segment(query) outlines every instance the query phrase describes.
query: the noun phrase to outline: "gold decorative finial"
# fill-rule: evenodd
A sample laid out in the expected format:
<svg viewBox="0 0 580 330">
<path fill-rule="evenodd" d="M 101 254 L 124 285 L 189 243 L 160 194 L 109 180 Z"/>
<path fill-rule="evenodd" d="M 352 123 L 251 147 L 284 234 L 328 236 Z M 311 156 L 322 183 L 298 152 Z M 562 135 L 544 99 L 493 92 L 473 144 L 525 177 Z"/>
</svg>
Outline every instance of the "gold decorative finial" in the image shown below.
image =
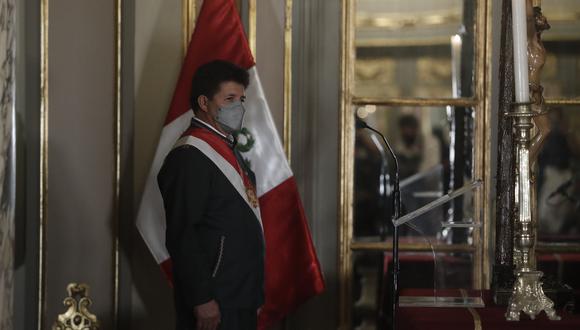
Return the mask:
<svg viewBox="0 0 580 330">
<path fill-rule="evenodd" d="M 64 313 L 59 315 L 51 330 L 99 330 L 99 324 L 96 316 L 88 311 L 88 307 L 93 303 L 89 297 L 89 286 L 85 284 L 70 283 L 67 287 L 68 297 L 64 299 L 63 304 L 69 309 Z"/>
</svg>

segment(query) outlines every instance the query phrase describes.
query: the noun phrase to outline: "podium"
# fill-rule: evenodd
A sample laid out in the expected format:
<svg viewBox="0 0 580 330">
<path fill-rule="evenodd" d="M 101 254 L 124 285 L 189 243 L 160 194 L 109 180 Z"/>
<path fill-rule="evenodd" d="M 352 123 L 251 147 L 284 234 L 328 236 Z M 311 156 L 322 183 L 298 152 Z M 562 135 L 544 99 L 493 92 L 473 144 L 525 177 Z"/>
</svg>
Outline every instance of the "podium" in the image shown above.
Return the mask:
<svg viewBox="0 0 580 330">
<path fill-rule="evenodd" d="M 485 307 L 481 289 L 482 280 L 480 275 L 482 270 L 481 260 L 478 249 L 474 244 L 473 235 L 482 225 L 475 220 L 482 218 L 474 213 L 481 212 L 474 209 L 475 199 L 482 186 L 482 181 L 474 181 L 469 184 L 437 199 L 393 221 L 393 225 L 399 227 L 400 232 L 405 233 L 405 240 L 416 244 L 429 246 L 428 252 L 399 251 L 399 259 L 393 262 L 401 261 L 400 287 L 401 291 L 398 301 L 398 307 Z M 448 216 L 458 204 L 454 203 L 459 199 L 463 200 L 462 221 L 455 221 Z M 407 289 L 421 289 L 422 294 L 406 295 Z M 389 262 L 393 259 L 392 255 L 387 255 L 385 262 L 388 268 Z M 426 283 L 424 279 L 431 277 L 432 283 Z M 420 272 L 414 274 L 413 267 Z M 456 244 L 463 239 L 466 243 Z"/>
</svg>

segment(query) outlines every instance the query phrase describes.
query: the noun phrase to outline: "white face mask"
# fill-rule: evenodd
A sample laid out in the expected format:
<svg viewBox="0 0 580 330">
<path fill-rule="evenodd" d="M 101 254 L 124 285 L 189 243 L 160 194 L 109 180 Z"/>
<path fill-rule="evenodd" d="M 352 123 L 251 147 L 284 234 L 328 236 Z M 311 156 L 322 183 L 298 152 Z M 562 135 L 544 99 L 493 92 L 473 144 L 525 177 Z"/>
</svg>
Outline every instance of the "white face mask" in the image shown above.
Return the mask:
<svg viewBox="0 0 580 330">
<path fill-rule="evenodd" d="M 241 101 L 237 101 L 227 105 L 219 108 L 218 113 L 216 117 L 216 121 L 221 125 L 224 130 L 231 134 L 241 130 L 245 113 L 245 109 Z"/>
</svg>

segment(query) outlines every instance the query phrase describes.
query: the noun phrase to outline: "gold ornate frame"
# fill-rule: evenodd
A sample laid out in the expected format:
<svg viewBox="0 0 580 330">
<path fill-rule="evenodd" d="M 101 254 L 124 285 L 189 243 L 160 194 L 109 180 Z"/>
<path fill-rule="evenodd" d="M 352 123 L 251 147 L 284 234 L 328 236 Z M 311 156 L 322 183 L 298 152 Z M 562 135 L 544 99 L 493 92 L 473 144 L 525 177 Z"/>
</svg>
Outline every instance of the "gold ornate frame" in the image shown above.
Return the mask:
<svg viewBox="0 0 580 330">
<path fill-rule="evenodd" d="M 490 288 L 491 258 L 493 247 L 493 220 L 491 212 L 493 204 L 490 181 L 493 176 L 491 165 L 491 126 L 495 124 L 491 122 L 492 100 L 492 16 L 492 0 L 477 1 L 475 60 L 476 66 L 475 97 L 454 99 L 372 98 L 353 97 L 354 58 L 354 42 L 355 0 L 342 0 L 342 26 L 341 73 L 340 158 L 339 249 L 340 313 L 339 328 L 348 329 L 351 323 L 350 307 L 352 303 L 351 291 L 352 271 L 352 251 L 383 251 L 393 248 L 390 242 L 352 242 L 354 139 L 354 121 L 352 106 L 376 105 L 389 106 L 472 106 L 476 112 L 475 135 L 475 145 L 480 147 L 475 150 L 475 177 L 484 180 L 483 191 L 477 196 L 474 208 L 482 210 L 481 216 L 476 217 L 476 221 L 482 224 L 481 229 L 475 232 L 474 245 L 437 246 L 436 250 L 474 252 L 477 259 L 481 260 L 481 269 L 474 269 L 474 282 L 479 283 L 482 288 Z M 538 244 L 538 252 L 580 252 L 580 244 Z M 545 100 L 547 105 L 580 106 L 580 97 L 568 99 L 562 98 Z M 426 244 L 402 244 L 400 248 L 407 251 L 424 251 L 429 248 Z"/>
<path fill-rule="evenodd" d="M 255 59 L 256 59 L 256 54 L 257 24 L 257 5 L 256 0 L 246 0 L 248 4 L 248 29 L 247 34 L 248 32 L 248 40 L 250 49 Z"/>
<path fill-rule="evenodd" d="M 474 283 L 481 288 L 489 286 L 490 264 L 489 247 L 491 228 L 490 223 L 489 198 L 490 188 L 487 179 L 491 178 L 490 159 L 490 136 L 491 64 L 491 0 L 478 1 L 476 9 L 475 80 L 475 96 L 468 98 L 447 99 L 397 98 L 362 98 L 353 96 L 353 87 L 355 51 L 354 40 L 355 0 L 342 0 L 342 12 L 341 87 L 340 132 L 340 189 L 339 218 L 339 275 L 340 295 L 339 329 L 348 329 L 351 323 L 352 287 L 352 251 L 385 251 L 393 247 L 390 242 L 352 242 L 353 206 L 354 130 L 354 119 L 352 107 L 362 105 L 415 106 L 466 106 L 473 107 L 475 111 L 475 161 L 474 174 L 475 178 L 484 180 L 484 189 L 477 193 L 474 208 L 483 210 L 482 214 L 477 213 L 474 221 L 483 225 L 474 233 L 474 245 L 437 246 L 442 251 L 462 251 L 474 253 L 475 262 Z M 404 251 L 426 251 L 430 247 L 426 244 L 401 244 L 400 248 Z"/>
<path fill-rule="evenodd" d="M 293 4 L 292 0 L 285 0 L 285 12 L 284 35 L 284 109 L 283 107 L 284 115 L 284 125 L 283 140 L 285 153 L 290 164 L 291 159 L 292 113 L 292 21 L 292 14 Z"/>
<path fill-rule="evenodd" d="M 187 51 L 188 46 L 194 29 L 197 16 L 197 0 L 182 0 L 182 38 L 183 56 L 185 56 Z"/>
<path fill-rule="evenodd" d="M 40 46 L 40 119 L 40 155 L 39 159 L 40 163 L 39 202 L 39 236 L 38 279 L 37 330 L 44 330 L 45 316 L 46 272 L 45 258 L 46 260 L 46 252 L 45 248 L 46 240 L 47 200 L 48 164 L 48 127 L 49 95 L 48 91 L 49 85 L 48 45 L 49 29 L 49 0 L 42 0 L 40 4 L 41 35 Z"/>
<path fill-rule="evenodd" d="M 112 225 L 114 238 L 113 236 L 113 329 L 118 329 L 119 321 L 119 313 L 120 307 L 119 303 L 120 297 L 120 285 L 119 281 L 120 265 L 120 244 L 119 235 L 121 228 L 120 216 L 121 210 L 121 176 L 122 130 L 122 114 L 123 110 L 122 105 L 122 73 L 123 39 L 122 35 L 123 29 L 123 0 L 115 0 L 115 56 L 114 63 L 115 67 L 114 96 L 114 169 L 113 188 L 114 186 Z"/>
</svg>

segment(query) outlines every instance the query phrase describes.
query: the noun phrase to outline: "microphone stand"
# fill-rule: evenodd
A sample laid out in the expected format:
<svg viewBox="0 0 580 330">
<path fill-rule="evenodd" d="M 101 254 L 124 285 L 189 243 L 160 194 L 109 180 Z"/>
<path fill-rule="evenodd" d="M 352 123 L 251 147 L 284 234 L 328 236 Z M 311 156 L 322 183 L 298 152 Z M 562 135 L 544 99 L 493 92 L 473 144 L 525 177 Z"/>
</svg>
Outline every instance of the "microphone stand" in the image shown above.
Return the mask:
<svg viewBox="0 0 580 330">
<path fill-rule="evenodd" d="M 395 153 L 387 140 L 381 132 L 367 125 L 364 121 L 357 119 L 357 128 L 365 128 L 370 130 L 379 135 L 388 149 L 394 160 L 395 168 L 393 187 L 393 195 L 392 199 L 393 207 L 393 213 L 391 217 L 391 221 L 393 225 L 393 281 L 392 304 L 392 329 L 396 330 L 396 313 L 398 304 L 399 296 L 398 280 L 400 267 L 398 254 L 399 250 L 399 235 L 398 226 L 395 225 L 394 221 L 400 217 L 401 197 L 399 183 L 399 169 L 398 160 Z"/>
</svg>

